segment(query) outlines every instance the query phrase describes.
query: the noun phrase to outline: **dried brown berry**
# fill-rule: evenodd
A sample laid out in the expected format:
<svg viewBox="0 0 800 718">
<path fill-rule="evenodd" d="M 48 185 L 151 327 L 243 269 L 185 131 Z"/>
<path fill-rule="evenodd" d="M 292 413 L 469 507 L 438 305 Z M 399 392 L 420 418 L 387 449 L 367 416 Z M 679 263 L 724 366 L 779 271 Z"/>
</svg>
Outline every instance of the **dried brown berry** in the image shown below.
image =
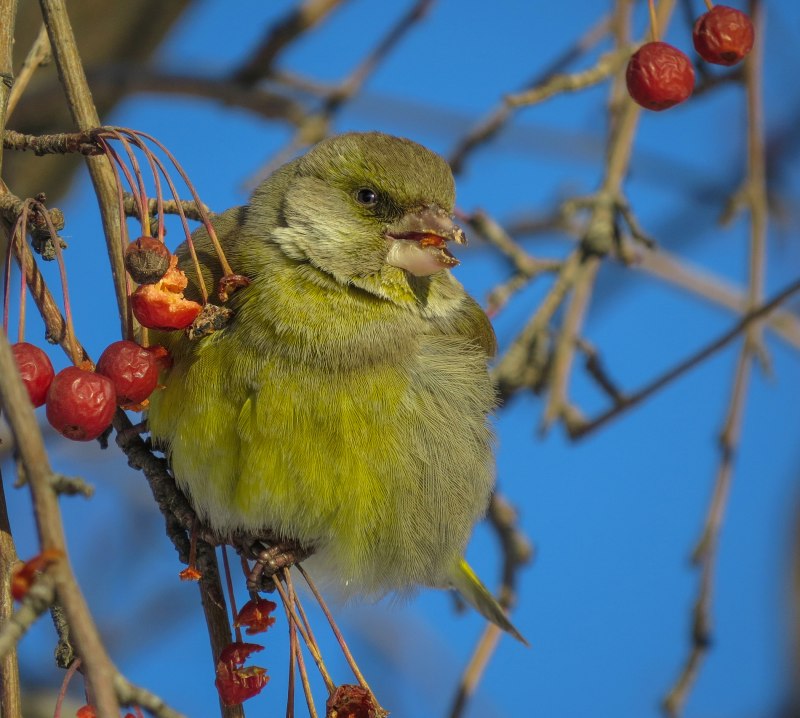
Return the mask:
<svg viewBox="0 0 800 718">
<path fill-rule="evenodd" d="M 171 252 L 164 244 L 154 237 L 142 236 L 130 243 L 126 249 L 124 260 L 126 269 L 134 281 L 139 284 L 152 284 L 159 281 L 170 267 Z"/>
<path fill-rule="evenodd" d="M 710 63 L 729 66 L 737 63 L 745 57 L 753 47 L 755 34 L 752 22 L 748 15 L 732 7 L 717 5 L 696 20 L 693 31 L 693 41 L 695 49 L 702 58 Z"/>
<path fill-rule="evenodd" d="M 357 685 L 338 685 L 328 699 L 326 706 L 326 718 L 383 718 L 388 714 L 377 703 L 373 694 L 367 689 Z"/>
</svg>

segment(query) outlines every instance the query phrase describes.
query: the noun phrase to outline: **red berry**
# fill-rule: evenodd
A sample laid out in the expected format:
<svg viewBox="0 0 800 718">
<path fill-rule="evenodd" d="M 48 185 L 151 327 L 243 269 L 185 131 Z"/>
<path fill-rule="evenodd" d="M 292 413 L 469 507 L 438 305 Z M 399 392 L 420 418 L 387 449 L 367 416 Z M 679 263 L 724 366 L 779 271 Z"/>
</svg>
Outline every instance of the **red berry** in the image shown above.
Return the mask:
<svg viewBox="0 0 800 718">
<path fill-rule="evenodd" d="M 657 111 L 665 110 L 686 100 L 692 94 L 695 78 L 693 66 L 687 55 L 673 46 L 663 42 L 650 42 L 642 46 L 629 60 L 626 73 L 626 79 L 628 91 L 633 100 L 646 109 Z"/>
<path fill-rule="evenodd" d="M 112 381 L 107 377 L 92 371 L 87 371 L 74 367 L 66 367 L 55 376 L 48 392 L 46 404 L 46 414 L 49 422 L 57 431 L 67 438 L 78 441 L 88 441 L 98 437 L 110 426 L 116 407 L 116 393 Z"/>
<path fill-rule="evenodd" d="M 157 283 L 140 285 L 131 297 L 131 304 L 134 316 L 145 327 L 164 330 L 182 329 L 190 325 L 202 310 L 202 306 L 198 303 L 184 298 L 183 291 L 188 286 L 188 281 L 183 271 L 177 268 L 177 258 L 173 255 L 170 261 L 170 268 Z"/>
<path fill-rule="evenodd" d="M 138 404 L 148 398 L 157 385 L 159 371 L 158 360 L 156 355 L 132 341 L 123 340 L 112 343 L 103 352 L 97 364 L 97 372 L 111 379 L 116 391 L 118 403 L 122 405 Z"/>
<path fill-rule="evenodd" d="M 752 22 L 748 15 L 732 7 L 717 5 L 696 20 L 693 31 L 693 41 L 695 49 L 702 58 L 710 63 L 728 66 L 735 64 L 744 58 L 753 47 L 755 34 Z"/>
<path fill-rule="evenodd" d="M 45 352 L 36 346 L 25 342 L 20 342 L 12 346 L 12 350 L 18 369 L 31 401 L 34 407 L 42 406 L 46 400 L 48 390 L 55 374 L 52 364 Z"/>
</svg>

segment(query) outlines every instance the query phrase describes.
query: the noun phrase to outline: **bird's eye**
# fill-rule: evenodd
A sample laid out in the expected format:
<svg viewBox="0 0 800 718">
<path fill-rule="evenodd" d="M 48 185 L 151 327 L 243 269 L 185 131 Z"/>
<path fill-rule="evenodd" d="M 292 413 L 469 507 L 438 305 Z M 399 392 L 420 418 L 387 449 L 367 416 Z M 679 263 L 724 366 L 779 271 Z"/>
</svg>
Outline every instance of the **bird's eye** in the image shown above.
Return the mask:
<svg viewBox="0 0 800 718">
<path fill-rule="evenodd" d="M 356 194 L 356 198 L 359 203 L 365 206 L 374 206 L 378 200 L 378 196 L 376 192 L 369 188 L 360 188 Z"/>
</svg>

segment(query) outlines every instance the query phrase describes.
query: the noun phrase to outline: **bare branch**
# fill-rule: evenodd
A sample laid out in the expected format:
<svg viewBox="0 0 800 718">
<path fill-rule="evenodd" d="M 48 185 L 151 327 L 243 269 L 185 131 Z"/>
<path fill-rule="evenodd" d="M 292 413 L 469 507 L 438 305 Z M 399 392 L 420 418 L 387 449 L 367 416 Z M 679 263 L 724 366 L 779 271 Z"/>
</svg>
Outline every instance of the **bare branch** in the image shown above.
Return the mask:
<svg viewBox="0 0 800 718">
<path fill-rule="evenodd" d="M 17 76 L 9 98 L 7 114 L 12 114 L 35 72 L 39 67 L 47 64 L 51 61 L 52 55 L 46 27 L 42 24 L 35 40 L 29 51 Z"/>
<path fill-rule="evenodd" d="M 249 88 L 260 80 L 269 76 L 276 57 L 293 41 L 325 19 L 328 14 L 341 4 L 344 0 L 307 0 L 288 13 L 283 19 L 272 25 L 262 43 L 244 64 L 233 74 L 231 81 Z"/>
</svg>

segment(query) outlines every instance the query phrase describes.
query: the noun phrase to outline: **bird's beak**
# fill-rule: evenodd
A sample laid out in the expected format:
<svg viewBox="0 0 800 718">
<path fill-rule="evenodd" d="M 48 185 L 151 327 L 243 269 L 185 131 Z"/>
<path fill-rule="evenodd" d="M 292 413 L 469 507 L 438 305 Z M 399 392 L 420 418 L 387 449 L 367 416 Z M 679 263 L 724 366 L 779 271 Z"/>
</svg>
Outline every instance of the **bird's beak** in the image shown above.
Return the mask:
<svg viewBox="0 0 800 718">
<path fill-rule="evenodd" d="M 429 205 L 404 215 L 400 220 L 388 226 L 385 233 L 389 246 L 386 263 L 404 269 L 417 276 L 427 276 L 444 269 L 451 269 L 460 263 L 447 249 L 447 242 L 452 241 L 458 244 L 467 244 L 463 231 L 444 210 L 434 205 Z"/>
</svg>

